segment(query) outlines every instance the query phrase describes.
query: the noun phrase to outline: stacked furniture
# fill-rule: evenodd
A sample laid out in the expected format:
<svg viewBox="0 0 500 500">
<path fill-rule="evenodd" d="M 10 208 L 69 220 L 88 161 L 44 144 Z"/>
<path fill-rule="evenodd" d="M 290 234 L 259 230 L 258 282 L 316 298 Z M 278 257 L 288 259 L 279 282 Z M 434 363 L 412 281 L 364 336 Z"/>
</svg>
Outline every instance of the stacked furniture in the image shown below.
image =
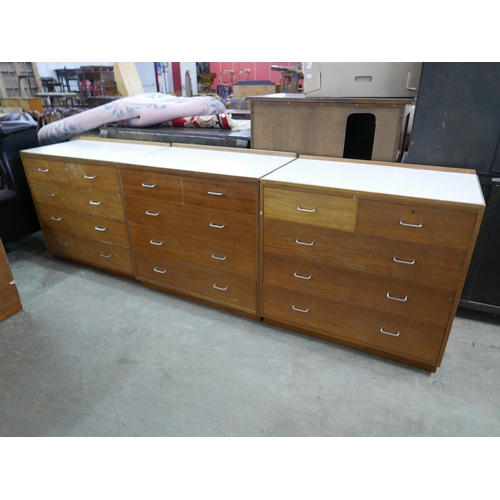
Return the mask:
<svg viewBox="0 0 500 500">
<path fill-rule="evenodd" d="M 484 202 L 476 175 L 472 171 L 312 157 L 262 151 L 126 143 L 118 141 L 82 140 L 25 150 L 22 155 L 48 248 L 54 255 L 137 280 L 145 285 L 223 309 L 432 371 L 441 364 L 484 208 Z"/>
</svg>

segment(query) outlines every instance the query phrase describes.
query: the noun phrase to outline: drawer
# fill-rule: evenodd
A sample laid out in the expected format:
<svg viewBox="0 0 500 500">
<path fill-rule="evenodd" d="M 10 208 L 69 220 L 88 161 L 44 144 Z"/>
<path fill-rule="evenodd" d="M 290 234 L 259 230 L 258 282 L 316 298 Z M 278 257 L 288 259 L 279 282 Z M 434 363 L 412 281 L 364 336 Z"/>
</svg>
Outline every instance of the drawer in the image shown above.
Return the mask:
<svg viewBox="0 0 500 500">
<path fill-rule="evenodd" d="M 265 252 L 264 257 L 264 284 L 291 289 L 332 299 L 341 302 L 350 303 L 400 316 L 406 316 L 446 327 L 456 293 L 452 290 L 436 288 L 398 279 L 333 266 L 318 262 L 286 257 Z"/>
<path fill-rule="evenodd" d="M 292 222 L 352 232 L 356 223 L 357 201 L 351 198 L 316 194 L 307 192 L 270 188 L 264 188 L 264 214 L 266 218 Z"/>
<path fill-rule="evenodd" d="M 202 238 L 221 241 L 231 245 L 241 245 L 253 248 L 257 247 L 256 216 L 213 209 L 205 209 L 201 210 L 197 207 L 164 202 L 156 200 L 131 196 L 127 196 L 126 201 L 128 217 L 130 222 L 157 228 L 168 229 L 183 233 L 194 234 Z"/>
<path fill-rule="evenodd" d="M 320 297 L 272 286 L 264 285 L 263 311 L 264 319 L 272 319 L 285 323 L 292 328 L 302 329 L 336 339 L 351 343 L 363 350 L 364 347 L 376 349 L 387 353 L 433 364 L 437 362 L 439 352 L 444 338 L 445 328 L 425 323 L 403 316 L 397 316 L 353 305 L 333 301 Z"/>
<path fill-rule="evenodd" d="M 115 244 L 126 247 L 130 247 L 128 234 L 125 222 L 104 217 L 95 216 L 79 212 L 46 206 L 39 206 L 37 209 L 43 231 L 47 229 L 51 229 L 83 237 Z"/>
<path fill-rule="evenodd" d="M 67 233 L 46 229 L 43 233 L 49 251 L 57 255 L 63 256 L 88 263 L 106 269 L 133 276 L 134 272 L 131 256 L 130 249 L 128 248 L 104 242 L 86 239 Z"/>
<path fill-rule="evenodd" d="M 189 294 L 203 299 L 238 308 L 256 314 L 256 292 L 257 286 L 255 280 L 247 280 L 215 271 L 160 257 L 154 258 L 150 255 L 140 252 L 135 252 L 135 259 L 138 279 L 143 281 Z"/>
<path fill-rule="evenodd" d="M 36 182 L 40 180 L 53 183 L 55 182 L 65 184 L 67 184 L 69 180 L 69 176 L 66 168 L 66 164 L 62 162 L 27 158 L 23 156 L 23 162 L 26 174 L 29 180 L 30 187 L 34 186 Z"/>
<path fill-rule="evenodd" d="M 183 194 L 183 204 L 247 214 L 258 214 L 258 209 L 257 199 L 258 187 L 258 182 L 241 182 L 216 179 L 182 178 Z"/>
<path fill-rule="evenodd" d="M 101 166 L 89 164 L 66 163 L 71 185 L 76 188 L 95 189 L 119 192 L 120 188 L 117 170 L 114 165 L 106 166 Z"/>
<path fill-rule="evenodd" d="M 232 274 L 255 280 L 257 272 L 257 249 L 240 246 L 232 246 L 225 243 L 211 240 L 206 240 L 195 236 L 147 227 L 131 223 L 130 227 L 133 249 L 151 255 L 184 262 L 204 268 L 217 270 L 227 274 Z"/>
<path fill-rule="evenodd" d="M 346 232 L 330 230 L 303 225 L 265 219 L 264 226 L 264 251 L 294 257 L 331 263 L 333 265 L 412 281 L 442 287 L 454 289 L 458 286 L 464 268 L 466 253 L 458 249 L 419 244 Z"/>
<path fill-rule="evenodd" d="M 140 171 L 124 169 L 119 170 L 121 176 L 124 193 L 127 196 L 131 195 L 154 199 L 158 199 L 175 203 L 182 203 L 182 191 L 181 180 L 179 176 L 171 175 L 163 173 L 157 173 L 146 171 Z"/>
<path fill-rule="evenodd" d="M 400 240 L 466 250 L 469 248 L 472 233 L 476 220 L 476 214 L 472 213 L 456 212 L 432 208 L 425 208 L 417 206 L 367 201 L 360 200 L 358 207 L 358 217 L 355 231 L 358 233 Z"/>
</svg>

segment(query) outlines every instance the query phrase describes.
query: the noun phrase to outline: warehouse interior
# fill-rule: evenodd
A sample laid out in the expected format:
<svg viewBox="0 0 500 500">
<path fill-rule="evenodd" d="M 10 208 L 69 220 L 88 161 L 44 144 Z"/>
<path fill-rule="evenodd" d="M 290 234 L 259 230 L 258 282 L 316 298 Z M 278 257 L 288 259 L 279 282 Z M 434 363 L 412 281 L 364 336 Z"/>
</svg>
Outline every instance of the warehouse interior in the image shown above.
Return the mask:
<svg viewBox="0 0 500 500">
<path fill-rule="evenodd" d="M 14 458 L 7 470 L 18 470 L 26 456 L 30 470 L 35 470 L 45 453 L 66 472 L 66 484 L 82 480 L 63 456 L 88 469 L 93 479 L 81 488 L 87 498 L 96 484 L 109 495 L 154 497 L 168 493 L 188 499 L 219 491 L 223 498 L 328 496 L 340 470 L 344 473 L 343 488 L 358 497 L 384 487 L 387 472 L 399 475 L 394 489 L 417 481 L 410 468 L 424 470 L 428 477 L 409 496 L 422 493 L 443 474 L 455 474 L 457 490 L 490 497 L 490 478 L 479 487 L 465 476 L 480 466 L 486 478 L 492 466 L 488 459 L 471 465 L 473 456 L 485 456 L 494 448 L 500 433 L 500 270 L 500 107 L 498 62 L 432 62 L 401 63 L 404 86 L 387 63 L 221 62 L 183 62 L 2 63 L 1 125 L 2 164 L 21 166 L 24 181 L 12 176 L 17 193 L 0 198 L 0 237 L 4 251 L 2 276 L 17 293 L 0 323 L 0 438 Z M 258 254 L 256 315 L 142 278 L 138 262 L 142 249 L 132 251 L 132 270 L 107 268 L 50 246 L 51 234 L 30 178 L 26 181 L 30 161 L 76 161 L 54 149 L 82 143 L 129 144 L 151 149 L 150 155 L 207 151 L 283 160 L 279 168 L 316 159 L 376 167 L 427 170 L 475 179 L 475 195 L 458 212 L 470 211 L 471 231 L 463 247 L 451 248 L 464 262 L 447 314 L 443 345 L 433 363 L 335 339 L 264 314 L 267 290 L 259 290 L 269 249 Z M 150 126 L 134 126 L 132 114 L 126 123 L 99 116 L 99 109 L 110 108 L 136 96 L 158 94 L 189 103 L 201 97 L 217 101 L 228 121 L 201 120 L 199 115 L 163 116 Z M 255 184 L 279 190 L 296 181 L 278 176 L 272 168 Z M 456 467 L 453 471 L 433 470 L 439 454 Z M 133 160 L 119 159 L 121 190 Z M 431 295 L 419 312 L 426 324 L 434 308 Z M 362 469 L 372 481 L 367 490 L 356 484 Z M 441 202 L 449 211 L 461 188 Z M 450 484 L 439 482 L 434 491 L 450 493 Z M 63 123 L 79 130 L 60 137 Z M 196 469 L 201 484 L 186 486 Z M 138 479 L 116 486 L 127 474 Z M 13 72 L 19 86 L 9 90 Z M 12 492 L 30 493 L 14 483 Z M 2 188 L 9 189 L 4 166 Z M 133 237 L 134 220 L 125 221 Z M 125 191 L 124 206 L 132 206 Z"/>
</svg>

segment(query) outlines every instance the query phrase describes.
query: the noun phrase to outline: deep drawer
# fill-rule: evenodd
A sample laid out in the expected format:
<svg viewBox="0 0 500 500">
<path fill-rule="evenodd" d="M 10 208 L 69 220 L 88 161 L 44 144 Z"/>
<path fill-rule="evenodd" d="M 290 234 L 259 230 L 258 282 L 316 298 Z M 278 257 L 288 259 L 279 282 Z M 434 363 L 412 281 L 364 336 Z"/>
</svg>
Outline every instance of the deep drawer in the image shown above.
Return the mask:
<svg viewBox="0 0 500 500">
<path fill-rule="evenodd" d="M 296 328 L 318 333 L 332 338 L 333 342 L 337 338 L 358 346 L 367 347 L 402 356 L 415 360 L 436 363 L 444 336 L 445 328 L 425 323 L 403 316 L 397 316 L 361 307 L 277 287 L 264 285 L 264 319 L 273 319 L 289 325 L 291 329 Z"/>
</svg>

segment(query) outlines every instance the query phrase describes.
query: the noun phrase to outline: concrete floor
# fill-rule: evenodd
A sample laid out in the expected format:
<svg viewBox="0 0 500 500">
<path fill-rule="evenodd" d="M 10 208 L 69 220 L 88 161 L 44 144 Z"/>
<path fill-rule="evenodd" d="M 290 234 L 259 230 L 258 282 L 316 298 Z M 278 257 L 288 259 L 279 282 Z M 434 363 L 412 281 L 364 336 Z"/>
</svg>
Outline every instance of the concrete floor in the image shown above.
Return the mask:
<svg viewBox="0 0 500 500">
<path fill-rule="evenodd" d="M 442 365 L 435 374 L 335 345 L 187 301 L 124 280 L 55 259 L 46 249 L 40 232 L 5 247 L 24 307 L 22 311 L 0 323 L 0 436 L 402 436 L 500 436 L 500 317 L 459 309 Z"/>
</svg>

